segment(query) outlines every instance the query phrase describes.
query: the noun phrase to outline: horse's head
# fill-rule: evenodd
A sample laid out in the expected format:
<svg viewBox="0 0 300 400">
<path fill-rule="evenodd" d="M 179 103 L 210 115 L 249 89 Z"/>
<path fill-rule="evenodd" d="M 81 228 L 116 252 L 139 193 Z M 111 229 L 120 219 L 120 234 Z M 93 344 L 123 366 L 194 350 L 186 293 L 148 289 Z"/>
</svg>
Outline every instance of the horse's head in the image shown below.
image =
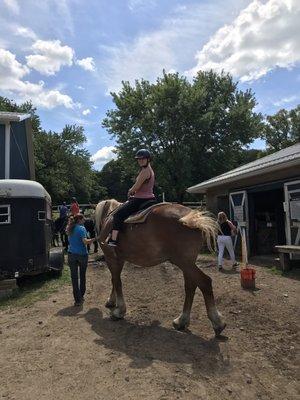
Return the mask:
<svg viewBox="0 0 300 400">
<path fill-rule="evenodd" d="M 98 236 L 100 234 L 103 224 L 106 218 L 114 209 L 118 207 L 121 203 L 120 203 L 114 199 L 109 199 L 111 200 L 104 200 L 99 202 L 96 207 L 95 214 L 95 228 Z"/>
</svg>

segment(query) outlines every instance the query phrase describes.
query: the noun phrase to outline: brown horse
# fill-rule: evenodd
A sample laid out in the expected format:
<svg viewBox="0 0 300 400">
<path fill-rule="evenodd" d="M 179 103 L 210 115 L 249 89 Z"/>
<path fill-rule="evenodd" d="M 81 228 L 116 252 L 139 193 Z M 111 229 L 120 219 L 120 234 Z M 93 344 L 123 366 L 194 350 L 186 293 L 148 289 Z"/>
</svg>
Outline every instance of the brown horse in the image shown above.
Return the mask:
<svg viewBox="0 0 300 400">
<path fill-rule="evenodd" d="M 153 208 L 144 224 L 125 224 L 119 235 L 117 248 L 112 248 L 105 243 L 112 226 L 112 217 L 108 215 L 121 204 L 114 200 L 107 200 L 99 203 L 96 208 L 96 229 L 100 234 L 99 241 L 112 277 L 112 289 L 106 305 L 111 311 L 112 319 L 122 319 L 127 311 L 122 291 L 121 273 L 125 261 L 145 267 L 152 266 L 168 261 L 178 266 L 183 272 L 185 287 L 185 299 L 182 313 L 173 322 L 173 326 L 179 330 L 183 330 L 189 325 L 191 309 L 196 288 L 199 287 L 203 294 L 208 316 L 211 322 L 216 335 L 220 335 L 226 325 L 222 321 L 221 316 L 216 307 L 212 287 L 212 280 L 196 266 L 196 260 L 200 249 L 206 245 L 210 249 L 215 248 L 215 240 L 218 228 L 217 222 L 204 213 L 181 205 L 167 203 Z"/>
</svg>

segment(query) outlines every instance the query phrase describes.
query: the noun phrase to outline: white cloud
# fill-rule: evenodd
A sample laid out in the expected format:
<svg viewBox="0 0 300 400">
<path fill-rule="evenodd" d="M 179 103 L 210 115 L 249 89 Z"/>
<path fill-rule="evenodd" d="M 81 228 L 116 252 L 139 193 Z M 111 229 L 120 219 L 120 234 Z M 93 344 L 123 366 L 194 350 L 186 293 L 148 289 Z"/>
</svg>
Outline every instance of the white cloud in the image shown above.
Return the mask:
<svg viewBox="0 0 300 400">
<path fill-rule="evenodd" d="M 49 109 L 59 106 L 63 106 L 67 108 L 74 108 L 76 106 L 71 97 L 55 89 L 50 90 L 44 89 L 44 84 L 43 80 L 38 83 L 32 83 L 28 81 L 24 81 L 23 79 L 29 72 L 29 68 L 18 62 L 15 55 L 8 50 L 0 49 L 0 90 L 7 95 L 14 95 L 18 100 L 22 101 L 31 100 L 34 105 Z"/>
<path fill-rule="evenodd" d="M 115 147 L 113 146 L 105 146 L 98 150 L 95 154 L 91 156 L 91 161 L 94 162 L 95 167 L 98 169 L 102 169 L 102 168 L 105 164 L 113 159 L 116 159 L 117 157 L 118 156 L 114 153 Z"/>
<path fill-rule="evenodd" d="M 111 47 L 106 49 L 109 57 L 109 65 L 103 74 L 105 74 L 104 79 L 110 91 L 116 91 L 120 89 L 122 80 L 128 80 L 132 82 L 136 79 L 140 79 L 142 78 L 151 80 L 154 77 L 161 75 L 163 68 L 171 69 L 176 61 L 175 56 L 169 46 L 168 40 L 163 40 L 159 32 L 148 36 L 140 36 L 130 48 L 125 43 L 116 48 Z"/>
<path fill-rule="evenodd" d="M 156 6 L 157 2 L 156 0 L 128 0 L 128 7 L 130 10 L 131 11 L 135 11 L 142 8 L 152 8 Z"/>
<path fill-rule="evenodd" d="M 87 58 L 76 60 L 76 64 L 78 65 L 85 70 L 90 71 L 95 71 L 96 69 L 94 61 L 92 57 L 87 57 Z"/>
<path fill-rule="evenodd" d="M 189 75 L 195 75 L 199 69 L 206 70 L 212 69 L 218 72 L 223 70 L 230 73 L 242 81 L 250 81 L 258 79 L 277 67 L 290 68 L 300 61 L 300 0 L 269 0 L 264 3 L 258 0 L 253 0 L 238 16 L 231 25 L 226 25 L 219 29 L 196 55 L 197 65 L 189 71 Z"/>
<path fill-rule="evenodd" d="M 280 100 L 273 103 L 275 106 L 280 107 L 281 107 L 293 104 L 298 103 L 300 99 L 300 96 L 298 95 L 290 95 L 292 96 L 285 97 L 281 99 Z"/>
<path fill-rule="evenodd" d="M 216 0 L 213 2 L 205 2 L 202 4 L 191 4 L 184 7 L 176 7 L 167 18 L 164 19 L 160 27 L 153 31 L 141 34 L 130 43 L 120 43 L 113 46 L 101 46 L 101 52 L 106 51 L 107 55 L 98 61 L 99 81 L 104 82 L 107 88 L 107 92 L 120 90 L 122 80 L 127 80 L 132 83 L 137 79 L 143 78 L 152 81 L 157 77 L 161 75 L 163 68 L 167 71 L 174 70 L 179 71 L 183 71 L 191 65 L 190 61 L 202 42 L 204 44 L 209 34 L 215 32 L 218 27 L 221 26 L 239 12 L 242 6 L 248 3 L 249 0 L 226 0 L 226 6 L 228 13 L 224 13 L 224 0 Z"/>
<path fill-rule="evenodd" d="M 75 87 L 79 90 L 85 90 L 85 88 L 79 85 Z"/>
<path fill-rule="evenodd" d="M 91 113 L 90 109 L 86 109 L 82 111 L 82 114 L 85 116 L 89 115 Z"/>
<path fill-rule="evenodd" d="M 20 10 L 20 8 L 17 0 L 4 0 L 4 3 L 11 12 L 15 14 L 19 14 Z"/>
<path fill-rule="evenodd" d="M 33 40 L 37 40 L 37 35 L 35 34 L 33 30 L 27 27 L 21 26 L 14 26 L 13 29 L 14 34 L 18 36 L 20 36 L 24 38 L 28 38 Z"/>
<path fill-rule="evenodd" d="M 0 49 L 0 78 L 3 86 L 4 84 L 5 86 L 5 80 L 6 76 L 8 80 L 6 85 L 9 85 L 9 79 L 15 79 L 17 80 L 22 78 L 27 74 L 29 73 L 29 69 L 25 66 L 24 66 L 16 60 L 16 56 L 9 51 L 8 50 Z"/>
<path fill-rule="evenodd" d="M 62 46 L 59 40 L 48 41 L 38 40 L 32 46 L 33 51 L 37 54 L 26 56 L 27 64 L 29 67 L 34 69 L 43 74 L 48 76 L 53 75 L 60 70 L 62 66 L 70 66 L 73 64 L 74 50 L 68 46 Z"/>
</svg>

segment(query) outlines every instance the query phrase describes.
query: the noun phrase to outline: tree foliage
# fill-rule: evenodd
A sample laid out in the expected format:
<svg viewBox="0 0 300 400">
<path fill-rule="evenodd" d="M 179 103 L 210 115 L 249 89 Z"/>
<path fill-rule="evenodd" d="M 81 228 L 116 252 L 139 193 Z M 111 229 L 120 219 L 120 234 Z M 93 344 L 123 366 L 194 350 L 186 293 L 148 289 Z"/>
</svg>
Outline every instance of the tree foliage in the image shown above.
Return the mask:
<svg viewBox="0 0 300 400">
<path fill-rule="evenodd" d="M 120 93 L 111 93 L 116 107 L 108 111 L 106 117 L 103 121 L 103 125 L 116 140 L 118 155 L 127 167 L 128 171 L 132 170 L 132 161 L 134 153 L 138 148 L 146 147 L 153 153 L 155 170 L 161 190 L 166 192 L 169 199 L 182 201 L 185 193 L 186 187 L 235 167 L 237 163 L 238 154 L 244 153 L 243 148 L 260 135 L 261 129 L 261 115 L 253 112 L 256 102 L 251 90 L 243 92 L 238 90 L 230 75 L 211 72 L 199 72 L 192 83 L 178 74 L 165 73 L 153 84 L 145 80 L 137 81 L 132 85 L 124 81 Z"/>
<path fill-rule="evenodd" d="M 277 151 L 292 145 L 296 143 L 300 142 L 300 104 L 296 108 L 289 111 L 284 109 L 282 109 L 274 115 L 266 117 L 266 122 L 264 130 L 264 134 L 268 148 L 269 152 Z"/>
<path fill-rule="evenodd" d="M 122 161 L 123 160 L 112 160 L 104 165 L 104 167 L 97 173 L 99 184 L 107 189 L 107 194 L 106 194 L 108 198 L 114 198 L 120 201 L 125 201 L 127 196 L 128 189 L 133 183 L 134 175 L 131 171 L 127 171 L 126 167 Z"/>
</svg>

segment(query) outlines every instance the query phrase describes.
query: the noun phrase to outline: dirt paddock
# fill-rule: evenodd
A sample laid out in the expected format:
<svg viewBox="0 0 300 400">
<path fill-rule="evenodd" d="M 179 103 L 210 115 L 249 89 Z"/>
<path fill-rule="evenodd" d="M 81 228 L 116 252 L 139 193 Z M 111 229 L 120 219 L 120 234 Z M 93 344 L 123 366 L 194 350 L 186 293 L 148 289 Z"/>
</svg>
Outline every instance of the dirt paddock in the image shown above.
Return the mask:
<svg viewBox="0 0 300 400">
<path fill-rule="evenodd" d="M 192 312 L 189 332 L 177 332 L 172 327 L 172 320 L 180 314 L 183 301 L 183 282 L 181 273 L 177 268 L 167 264 L 148 269 L 127 265 L 123 273 L 124 291 L 128 312 L 124 320 L 115 322 L 110 319 L 104 305 L 110 289 L 110 276 L 106 266 L 90 266 L 88 272 L 88 289 L 84 306 L 76 310 L 72 305 L 71 288 L 67 285 L 47 299 L 26 308 L 4 309 L 0 311 L 1 324 L 0 331 L 1 354 L 0 361 L 0 400 L 79 400 L 149 399 L 153 400 L 182 399 L 208 400 L 227 399 L 276 399 L 280 400 L 299 399 L 299 387 L 296 382 L 299 375 L 299 342 L 297 336 L 299 329 L 299 280 L 275 275 L 261 267 L 257 267 L 257 290 L 252 292 L 240 289 L 239 274 L 228 270 L 223 273 L 217 272 L 209 259 L 201 258 L 199 264 L 213 279 L 214 292 L 219 309 L 227 323 L 225 333 L 229 340 L 215 340 L 212 328 L 206 316 L 202 294 L 197 291 Z"/>
</svg>

